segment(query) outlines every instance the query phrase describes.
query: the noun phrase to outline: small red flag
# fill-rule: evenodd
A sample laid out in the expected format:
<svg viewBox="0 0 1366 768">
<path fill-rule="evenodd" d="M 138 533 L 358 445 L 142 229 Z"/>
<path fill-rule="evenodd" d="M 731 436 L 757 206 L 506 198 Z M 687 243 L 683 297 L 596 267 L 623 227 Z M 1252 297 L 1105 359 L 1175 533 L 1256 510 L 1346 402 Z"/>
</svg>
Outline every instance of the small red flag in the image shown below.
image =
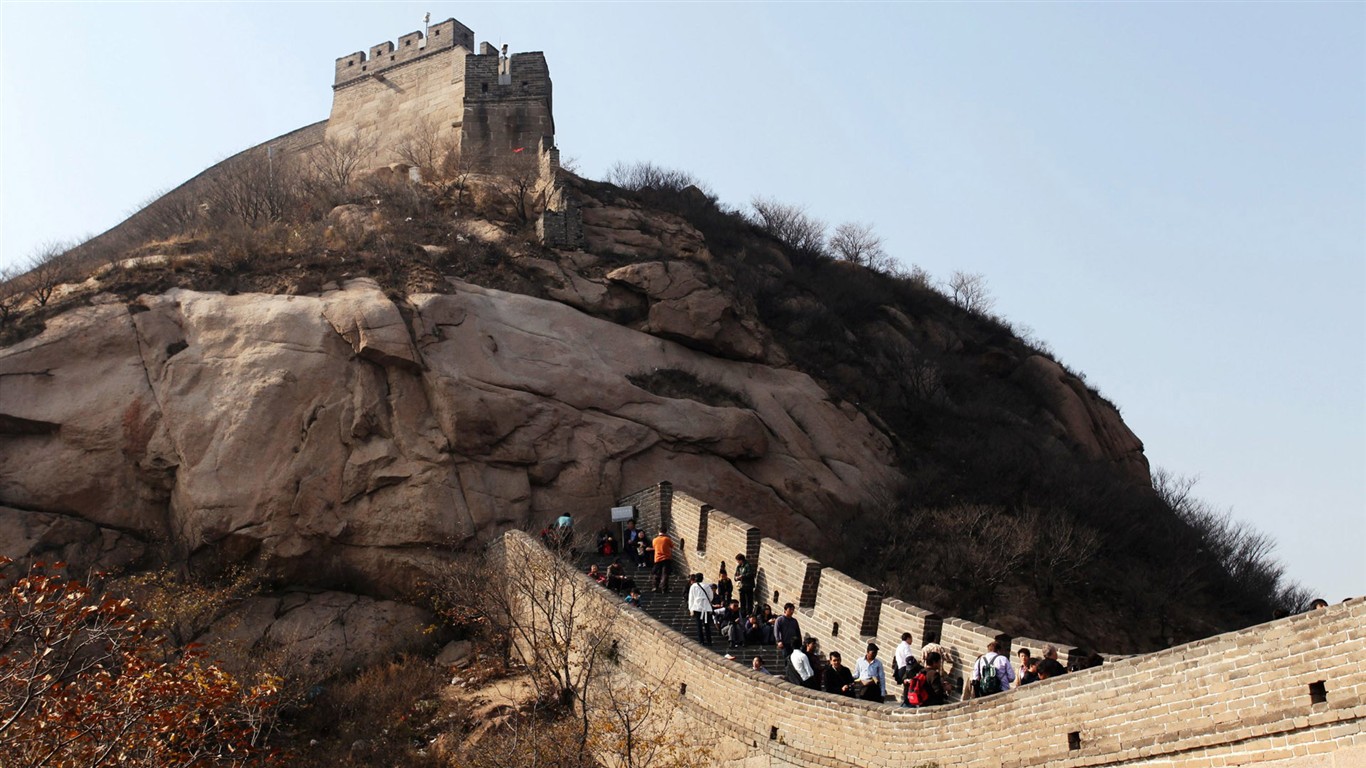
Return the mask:
<svg viewBox="0 0 1366 768">
<path fill-rule="evenodd" d="M 524 148 L 525 147 L 518 147 L 513 150 L 514 153 L 519 153 L 523 152 Z"/>
</svg>

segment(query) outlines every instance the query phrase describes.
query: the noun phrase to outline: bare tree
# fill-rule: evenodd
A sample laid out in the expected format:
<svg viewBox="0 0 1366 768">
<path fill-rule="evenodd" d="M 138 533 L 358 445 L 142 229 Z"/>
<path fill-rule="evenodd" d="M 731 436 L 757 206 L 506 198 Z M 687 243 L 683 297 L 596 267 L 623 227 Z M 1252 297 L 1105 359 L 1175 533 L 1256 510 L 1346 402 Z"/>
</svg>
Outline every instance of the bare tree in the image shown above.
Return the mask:
<svg viewBox="0 0 1366 768">
<path fill-rule="evenodd" d="M 500 178 L 495 179 L 495 188 L 502 200 L 512 211 L 517 220 L 523 223 L 531 222 L 545 202 L 542 192 L 539 159 L 535 154 L 517 153 L 495 163 L 493 171 Z"/>
<path fill-rule="evenodd" d="M 592 722 L 591 683 L 614 644 L 611 613 L 600 592 L 602 588 L 582 574 L 568 558 L 573 550 L 573 541 L 552 543 L 556 550 L 550 552 L 523 533 L 516 532 L 494 543 L 485 553 L 456 564 L 436 587 L 438 599 L 448 609 L 477 617 L 505 640 L 505 652 L 526 666 L 539 701 L 572 708 L 579 722 L 579 752 L 587 752 Z"/>
<path fill-rule="evenodd" d="M 354 136 L 343 139 L 333 137 L 325 139 L 321 144 L 311 150 L 308 156 L 308 166 L 314 180 L 331 196 L 343 195 L 352 187 L 363 164 L 373 151 L 373 142 L 368 142 Z"/>
<path fill-rule="evenodd" d="M 277 153 L 268 148 L 251 150 L 222 164 L 216 174 L 209 179 L 204 201 L 210 215 L 220 220 L 233 221 L 252 227 L 285 220 L 299 213 L 303 200 L 301 178 L 294 157 L 282 152 Z"/>
<path fill-rule="evenodd" d="M 1159 497 L 1200 539 L 1204 551 L 1212 555 L 1234 584 L 1247 595 L 1256 599 L 1266 600 L 1289 611 L 1300 601 L 1302 588 L 1294 584 L 1283 584 L 1284 566 L 1273 557 L 1276 542 L 1270 536 L 1255 529 L 1250 523 L 1233 519 L 1231 510 L 1217 510 L 1193 494 L 1197 478 L 1174 475 L 1164 469 L 1153 471 L 1153 486 Z"/>
<path fill-rule="evenodd" d="M 714 749 L 702 739 L 692 735 L 684 722 L 685 716 L 680 710 L 680 700 L 661 685 L 655 685 L 639 676 L 620 671 L 614 674 L 604 675 L 594 683 L 593 729 L 590 744 L 593 753 L 606 768 L 700 768 L 717 764 Z M 670 675 L 667 669 L 659 678 L 667 679 Z"/>
<path fill-rule="evenodd" d="M 934 289 L 934 280 L 928 271 L 921 267 L 913 264 L 908 268 L 900 263 L 893 261 L 886 272 L 896 279 L 907 281 L 919 288 L 929 290 Z"/>
<path fill-rule="evenodd" d="M 420 121 L 402 136 L 394 151 L 403 162 L 420 169 L 424 179 L 443 179 L 456 163 L 460 155 L 460 147 L 454 134 L 449 132 L 443 133 L 437 123 L 429 118 Z"/>
<path fill-rule="evenodd" d="M 836 258 L 882 272 L 890 272 L 894 261 L 884 249 L 882 239 L 874 230 L 872 225 L 866 223 L 846 222 L 838 226 L 830 238 L 829 247 Z"/>
<path fill-rule="evenodd" d="M 20 273 L 16 269 L 7 267 L 0 270 L 0 327 L 5 326 L 21 302 L 25 292 Z"/>
<path fill-rule="evenodd" d="M 807 213 L 804 207 L 780 202 L 770 198 L 756 197 L 751 200 L 752 220 L 757 226 L 792 249 L 816 255 L 825 255 L 825 240 L 826 224 Z"/>
<path fill-rule="evenodd" d="M 954 271 L 945 286 L 951 300 L 958 306 L 968 312 L 976 314 L 985 314 L 995 305 L 995 299 L 990 295 L 985 276 L 979 273 L 967 273 L 960 271 Z"/>
<path fill-rule="evenodd" d="M 1029 554 L 1036 547 L 1036 532 L 1018 516 L 1008 514 L 999 508 L 975 503 L 931 511 L 931 525 L 946 534 L 941 541 L 942 573 L 946 576 L 960 603 L 984 622 L 989 621 L 995 609 L 1000 588 L 1020 575 Z"/>
<path fill-rule="evenodd" d="M 1095 557 L 1100 549 L 1100 539 L 1093 530 L 1081 526 L 1064 510 L 1057 509 L 1046 512 L 1031 508 L 1023 515 L 1022 524 L 1029 532 L 1028 537 L 1033 543 L 1027 554 L 1026 574 L 1033 582 L 1037 598 L 1049 603 L 1059 591 L 1080 582 L 1085 568 Z"/>
<path fill-rule="evenodd" d="M 63 243 L 52 242 L 42 246 L 27 261 L 27 272 L 20 279 L 25 292 L 41 307 L 47 304 L 58 286 L 73 278 L 74 272 L 72 260 L 69 256 L 70 247 Z"/>
</svg>

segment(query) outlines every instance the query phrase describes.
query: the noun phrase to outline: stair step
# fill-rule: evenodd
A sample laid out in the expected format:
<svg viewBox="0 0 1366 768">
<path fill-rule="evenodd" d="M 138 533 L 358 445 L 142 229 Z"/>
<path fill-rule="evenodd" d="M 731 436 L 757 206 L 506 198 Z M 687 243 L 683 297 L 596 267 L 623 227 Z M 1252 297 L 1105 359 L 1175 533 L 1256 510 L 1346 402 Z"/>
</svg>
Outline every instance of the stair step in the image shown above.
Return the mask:
<svg viewBox="0 0 1366 768">
<path fill-rule="evenodd" d="M 646 613 L 690 640 L 696 640 L 696 627 L 694 619 L 686 606 L 686 582 L 671 584 L 669 592 L 651 592 L 649 570 L 627 566 L 627 575 L 641 592 L 641 607 Z M 776 647 L 771 645 L 750 645 L 734 649 L 728 648 L 728 641 L 714 628 L 712 645 L 703 645 L 721 658 L 728 654 L 735 656 L 733 663 L 749 665 L 755 655 L 760 656 L 764 665 L 771 673 L 781 674 L 783 667 Z M 595 563 L 604 571 L 616 557 L 592 553 L 580 556 L 579 563 L 585 573 Z"/>
</svg>

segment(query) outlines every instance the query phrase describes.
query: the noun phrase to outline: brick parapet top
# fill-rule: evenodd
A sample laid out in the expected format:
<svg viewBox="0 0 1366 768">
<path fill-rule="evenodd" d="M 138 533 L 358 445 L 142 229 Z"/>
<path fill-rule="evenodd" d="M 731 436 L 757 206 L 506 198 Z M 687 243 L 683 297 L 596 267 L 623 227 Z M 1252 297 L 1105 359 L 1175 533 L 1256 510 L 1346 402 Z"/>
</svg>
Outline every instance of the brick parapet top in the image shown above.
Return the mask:
<svg viewBox="0 0 1366 768">
<path fill-rule="evenodd" d="M 1361 673 L 1339 659 L 1324 668 L 1343 682 L 1331 707 L 1304 713 L 1280 693 L 1281 680 L 1274 687 L 1257 682 L 1247 696 L 1219 701 L 1219 683 L 1227 672 L 1214 663 L 1234 649 L 1237 659 L 1257 658 L 1281 641 L 1257 631 L 1242 630 L 1021 688 L 995 696 L 911 711 L 813 691 L 717 658 L 715 654 L 639 610 L 625 606 L 606 589 L 596 585 L 589 591 L 614 610 L 614 625 L 631 646 L 621 663 L 664 684 L 688 683 L 679 696 L 706 718 L 734 719 L 733 732 L 754 739 L 754 747 L 773 756 L 802 755 L 797 765 L 843 765 L 808 735 L 856 722 L 867 741 L 879 747 L 850 753 L 851 764 L 885 766 L 902 764 L 908 750 L 939 761 L 970 743 L 985 726 L 1007 743 L 1027 742 L 1030 752 L 996 765 L 1029 766 L 1044 765 L 1075 766 L 1108 764 L 1158 756 L 1175 755 L 1206 747 L 1227 747 L 1253 739 L 1305 732 L 1307 742 L 1329 743 L 1333 733 L 1324 729 L 1362 720 L 1366 699 L 1360 692 Z M 1272 629 L 1289 633 L 1287 639 L 1311 652 L 1318 624 L 1340 636 L 1346 626 L 1359 626 L 1364 601 L 1356 600 L 1318 613 L 1278 620 Z M 1234 720 L 1190 716 L 1169 726 L 1158 744 L 1126 724 L 1156 718 L 1178 718 L 1202 711 L 1210 706 L 1222 706 Z M 1151 680 L 1168 678 L 1195 688 L 1198 700 L 1174 699 L 1152 687 Z M 1068 752 L 1065 743 L 1034 738 L 1041 728 L 1052 735 L 1079 728 L 1083 746 L 1081 752 Z M 532 547 L 541 546 L 521 531 L 507 534 Z M 1292 674 L 1283 682 L 1288 688 L 1314 676 Z M 739 714 L 723 703 L 741 700 L 752 703 Z M 968 757 L 964 766 L 988 766 L 994 761 Z M 1163 696 L 1132 696 L 1138 690 L 1161 692 Z M 1205 663 L 1186 665 L 1188 654 Z"/>
<path fill-rule="evenodd" d="M 897 611 L 912 615 L 923 619 L 932 618 L 940 618 L 936 613 L 893 597 L 884 597 L 882 604 L 884 611 Z"/>
<path fill-rule="evenodd" d="M 380 74 L 392 71 L 439 54 L 453 52 L 458 46 L 472 52 L 474 45 L 472 31 L 452 17 L 442 22 L 428 26 L 426 34 L 421 31 L 414 31 L 400 37 L 396 45 L 389 40 L 373 46 L 368 51 L 358 51 L 336 58 L 334 85 L 334 92 Z"/>
</svg>

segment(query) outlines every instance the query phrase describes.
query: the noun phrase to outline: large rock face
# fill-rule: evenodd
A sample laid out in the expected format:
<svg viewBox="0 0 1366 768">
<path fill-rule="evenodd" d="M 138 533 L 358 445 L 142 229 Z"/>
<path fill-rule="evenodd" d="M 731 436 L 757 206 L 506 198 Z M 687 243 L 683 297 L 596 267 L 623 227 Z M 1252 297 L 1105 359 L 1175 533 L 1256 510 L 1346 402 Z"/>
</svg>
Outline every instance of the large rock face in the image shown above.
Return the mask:
<svg viewBox="0 0 1366 768">
<path fill-rule="evenodd" d="M 236 295 L 175 290 L 133 303 L 98 303 L 56 316 L 41 335 L 0 351 L 0 496 L 6 528 L 26 532 L 0 543 L 10 556 L 41 549 L 45 533 L 61 522 L 81 532 L 92 558 L 127 557 L 135 542 L 164 536 L 194 558 L 261 558 L 298 582 L 328 586 L 355 584 L 382 595 L 403 592 L 443 560 L 452 545 L 516 526 L 535 525 L 567 509 L 588 522 L 602 519 L 615 497 L 662 480 L 677 482 L 803 547 L 840 528 L 843 512 L 879 496 L 898 479 L 887 439 L 853 408 L 838 405 L 806 374 L 716 357 L 669 340 L 592 317 L 564 304 L 457 283 L 453 294 L 412 296 L 402 309 L 366 280 L 315 296 Z M 667 371 L 732 394 L 727 406 L 653 394 L 631 382 Z M 640 271 L 615 277 L 663 303 L 678 300 L 668 289 L 675 276 Z M 752 350 L 737 324 L 715 336 L 744 357 Z"/>
<path fill-rule="evenodd" d="M 1089 393 L 1084 382 L 1064 369 L 1054 361 L 1040 355 L 1034 355 L 1027 358 L 1012 374 L 1012 378 L 1034 393 L 1044 405 L 1048 416 L 1047 429 L 1055 436 L 1066 439 L 1079 446 L 1084 455 L 1092 459 L 1113 461 L 1135 478 L 1146 480 L 1149 475 L 1149 465 L 1143 453 L 1143 444 L 1121 419 L 1119 414 L 1112 406 Z"/>
</svg>

